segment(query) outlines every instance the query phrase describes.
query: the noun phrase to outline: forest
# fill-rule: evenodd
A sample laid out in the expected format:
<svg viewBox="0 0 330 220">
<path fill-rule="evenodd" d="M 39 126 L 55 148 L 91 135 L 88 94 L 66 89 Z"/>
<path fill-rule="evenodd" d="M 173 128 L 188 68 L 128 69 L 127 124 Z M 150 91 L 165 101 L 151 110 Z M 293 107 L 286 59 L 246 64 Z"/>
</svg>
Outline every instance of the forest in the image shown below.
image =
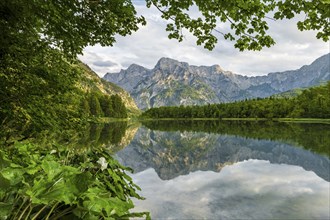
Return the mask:
<svg viewBox="0 0 330 220">
<path fill-rule="evenodd" d="M 303 90 L 302 94 L 295 97 L 287 98 L 278 98 L 272 97 L 260 99 L 260 98 L 229 103 L 211 104 L 200 106 L 186 106 L 150 108 L 141 115 L 142 118 L 221 118 L 264 118 L 268 119 L 279 118 L 330 118 L 330 81 L 325 85 L 324 85 Z"/>
<path fill-rule="evenodd" d="M 87 116 L 102 117 L 124 118 L 127 118 L 127 110 L 120 96 L 117 94 L 109 96 L 98 93 L 91 93 L 86 95 L 86 98 L 82 100 L 81 104 L 81 108 L 83 111 Z"/>
</svg>

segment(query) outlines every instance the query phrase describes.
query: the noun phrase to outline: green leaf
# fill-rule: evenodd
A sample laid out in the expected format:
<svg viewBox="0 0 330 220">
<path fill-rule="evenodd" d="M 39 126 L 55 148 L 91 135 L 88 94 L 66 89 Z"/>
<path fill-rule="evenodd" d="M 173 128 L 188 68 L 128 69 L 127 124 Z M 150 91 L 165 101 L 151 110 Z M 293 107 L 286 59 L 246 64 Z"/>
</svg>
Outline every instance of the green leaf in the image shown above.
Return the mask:
<svg viewBox="0 0 330 220">
<path fill-rule="evenodd" d="M 52 185 L 50 189 L 49 189 L 43 194 L 39 195 L 40 200 L 44 200 L 45 204 L 55 201 L 63 202 L 66 204 L 70 204 L 70 205 L 74 204 L 74 203 L 77 198 L 78 191 L 76 187 L 71 184 L 70 185 L 71 181 L 65 181 L 64 179 L 60 179 Z"/>
<path fill-rule="evenodd" d="M 121 200 L 118 198 L 111 197 L 111 194 L 99 188 L 95 187 L 93 187 L 88 190 L 85 194 L 85 198 L 86 198 L 83 203 L 83 206 L 88 210 L 92 212 L 99 213 L 105 212 L 107 217 L 114 216 L 121 216 L 127 214 L 129 209 L 133 208 L 134 207 L 132 202 L 130 201 L 125 201 Z"/>
<path fill-rule="evenodd" d="M 9 166 L 10 164 L 10 160 L 8 160 L 5 156 L 4 152 L 0 151 L 0 170 L 2 170 L 4 168 Z"/>
<path fill-rule="evenodd" d="M 22 182 L 23 178 L 24 171 L 22 169 L 16 168 L 12 168 L 8 167 L 4 169 L 2 169 L 2 171 L 0 173 L 1 174 L 3 178 L 7 179 L 10 183 L 10 185 L 15 185 Z"/>
<path fill-rule="evenodd" d="M 47 176 L 48 181 L 50 181 L 54 179 L 54 177 L 58 176 L 63 170 L 63 169 L 59 163 L 54 161 L 47 160 L 43 160 L 42 164 L 41 165 L 42 168 L 45 172 Z"/>
</svg>

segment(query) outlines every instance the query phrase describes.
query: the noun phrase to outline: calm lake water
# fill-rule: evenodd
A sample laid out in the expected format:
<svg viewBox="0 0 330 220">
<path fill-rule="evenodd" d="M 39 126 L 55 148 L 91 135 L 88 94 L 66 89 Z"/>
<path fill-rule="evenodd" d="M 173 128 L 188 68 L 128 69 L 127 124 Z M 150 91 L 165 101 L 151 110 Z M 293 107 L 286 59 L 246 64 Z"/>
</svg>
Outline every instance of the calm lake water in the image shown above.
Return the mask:
<svg viewBox="0 0 330 220">
<path fill-rule="evenodd" d="M 150 121 L 143 122 L 141 127 L 128 125 L 126 131 L 121 142 L 121 147 L 116 148 L 116 158 L 124 165 L 134 169 L 133 180 L 143 190 L 139 193 L 147 199 L 143 201 L 135 201 L 137 211 L 150 211 L 152 219 L 330 219 L 330 189 L 329 185 L 330 175 L 330 163 L 329 159 L 330 141 L 330 125 L 324 124 L 315 124 L 223 121 Z"/>
</svg>

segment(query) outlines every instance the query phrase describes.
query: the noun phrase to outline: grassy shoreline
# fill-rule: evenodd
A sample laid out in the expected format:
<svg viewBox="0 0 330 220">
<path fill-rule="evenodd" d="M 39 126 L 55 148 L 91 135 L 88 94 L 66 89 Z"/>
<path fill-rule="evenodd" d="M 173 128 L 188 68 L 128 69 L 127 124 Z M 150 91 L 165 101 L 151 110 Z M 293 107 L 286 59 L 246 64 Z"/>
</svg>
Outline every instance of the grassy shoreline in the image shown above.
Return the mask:
<svg viewBox="0 0 330 220">
<path fill-rule="evenodd" d="M 140 118 L 136 117 L 130 118 L 115 118 L 101 117 L 99 118 L 93 118 L 88 120 L 88 122 L 99 123 L 109 123 L 113 122 L 132 121 L 153 121 L 157 120 L 166 121 L 180 120 L 180 121 L 184 120 L 199 121 L 221 120 L 226 121 L 268 121 L 283 122 L 304 123 L 317 123 L 330 124 L 330 118 L 275 118 L 271 119 L 265 118 L 220 118 L 222 119 L 216 118 Z"/>
<path fill-rule="evenodd" d="M 319 123 L 330 124 L 330 119 L 328 118 L 324 119 L 316 118 L 281 118 L 277 119 L 277 121 L 283 122 L 287 122 L 304 123 Z"/>
<path fill-rule="evenodd" d="M 162 120 L 164 121 L 169 120 L 167 121 L 179 120 L 183 120 L 202 121 L 212 120 L 235 121 L 270 121 L 285 122 L 304 123 L 319 123 L 330 124 L 330 119 L 328 118 L 324 119 L 318 118 L 275 118 L 271 119 L 265 118 L 221 118 L 223 119 L 215 118 L 139 118 L 133 120 L 144 121 Z"/>
</svg>

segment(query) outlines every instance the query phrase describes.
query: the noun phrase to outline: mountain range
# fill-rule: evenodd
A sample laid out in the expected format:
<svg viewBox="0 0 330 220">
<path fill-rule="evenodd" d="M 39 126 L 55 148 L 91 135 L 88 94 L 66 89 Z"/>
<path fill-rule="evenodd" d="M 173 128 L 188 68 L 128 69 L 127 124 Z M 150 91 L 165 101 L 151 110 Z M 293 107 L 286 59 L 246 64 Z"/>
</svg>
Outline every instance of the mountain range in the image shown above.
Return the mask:
<svg viewBox="0 0 330 220">
<path fill-rule="evenodd" d="M 275 72 L 262 76 L 249 77 L 236 74 L 230 71 L 223 70 L 219 65 L 207 66 L 193 66 L 185 62 L 181 62 L 168 58 L 161 58 L 152 70 L 136 64 L 132 64 L 128 68 L 117 73 L 107 73 L 104 77 L 104 79 L 118 85 L 130 93 L 140 109 L 147 109 L 152 107 L 167 106 L 190 105 L 201 105 L 211 103 L 229 102 L 259 97 L 262 98 L 288 91 L 293 89 L 314 86 L 326 81 L 330 80 L 330 53 L 317 59 L 309 65 L 304 65 L 300 69 L 281 72 Z"/>
</svg>

